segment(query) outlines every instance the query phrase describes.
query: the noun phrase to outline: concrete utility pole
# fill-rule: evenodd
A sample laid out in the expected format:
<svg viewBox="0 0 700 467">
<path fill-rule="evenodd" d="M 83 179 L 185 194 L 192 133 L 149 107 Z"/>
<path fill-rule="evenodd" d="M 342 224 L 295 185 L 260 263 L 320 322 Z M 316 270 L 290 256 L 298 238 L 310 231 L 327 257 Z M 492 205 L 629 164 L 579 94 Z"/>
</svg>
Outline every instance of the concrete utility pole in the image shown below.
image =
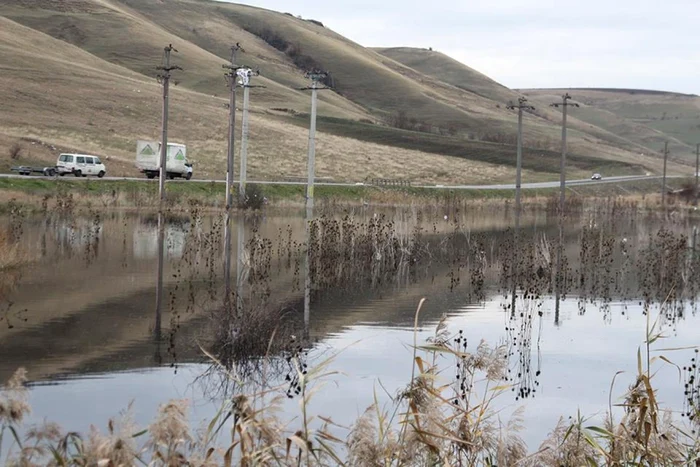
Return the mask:
<svg viewBox="0 0 700 467">
<path fill-rule="evenodd" d="M 564 213 L 565 205 L 566 161 L 567 144 L 566 142 L 567 130 L 567 110 L 568 106 L 579 107 L 577 103 L 568 102 L 572 97 L 566 92 L 562 97 L 562 103 L 554 103 L 550 105 L 553 107 L 562 107 L 562 153 L 560 165 L 560 213 Z"/>
<path fill-rule="evenodd" d="M 515 195 L 516 213 L 516 218 L 518 221 L 521 208 L 521 182 L 522 160 L 522 146 L 523 142 L 522 133 L 523 110 L 534 110 L 535 108 L 527 103 L 527 99 L 524 97 L 519 97 L 517 105 L 511 103 L 506 107 L 511 110 L 518 109 L 518 123 L 517 146 L 516 173 Z"/>
<path fill-rule="evenodd" d="M 698 184 L 698 180 L 700 173 L 700 144 L 699 142 L 696 146 L 696 160 L 695 183 L 695 203 L 697 206 L 698 200 L 698 191 L 699 187 Z"/>
<path fill-rule="evenodd" d="M 160 163 L 159 190 L 159 196 L 161 207 L 165 196 L 165 181 L 167 174 L 166 168 L 167 154 L 167 141 L 168 119 L 169 97 L 169 84 L 171 76 L 171 72 L 175 70 L 183 70 L 178 66 L 171 66 L 170 61 L 171 52 L 177 52 L 170 43 L 164 50 L 163 64 L 155 69 L 161 72 L 157 75 L 157 79 L 163 86 L 162 133 L 161 140 Z"/>
<path fill-rule="evenodd" d="M 226 210 L 231 209 L 233 202 L 234 166 L 235 121 L 236 103 L 237 72 L 240 67 L 236 67 L 236 54 L 239 50 L 245 52 L 238 42 L 231 49 L 231 55 L 230 64 L 221 66 L 229 71 L 225 75 L 230 90 L 229 113 L 229 125 L 228 144 L 227 165 L 226 188 Z"/>
<path fill-rule="evenodd" d="M 665 142 L 663 155 L 664 155 L 663 171 L 662 194 L 662 206 L 664 209 L 666 205 L 665 201 L 667 188 L 666 184 L 667 166 L 667 159 L 669 154 L 668 147 L 668 142 Z"/>
<path fill-rule="evenodd" d="M 301 88 L 304 90 L 311 90 L 311 115 L 309 135 L 308 156 L 308 177 L 306 195 L 306 205 L 307 209 L 313 209 L 315 165 L 315 141 L 316 125 L 317 103 L 317 90 L 332 89 L 325 86 L 319 88 L 319 83 L 328 77 L 328 72 L 317 70 L 307 72 L 305 76 L 313 82 L 310 87 Z"/>
<path fill-rule="evenodd" d="M 249 68 L 241 68 L 236 71 L 240 79 L 239 84 L 244 89 L 243 103 L 242 130 L 240 156 L 241 160 L 240 163 L 239 202 L 244 204 L 246 196 L 245 194 L 247 174 L 247 153 L 249 130 L 249 94 L 250 88 L 257 87 L 265 87 L 263 86 L 254 86 L 250 84 L 250 77 L 259 75 L 259 70 L 254 71 Z"/>
</svg>

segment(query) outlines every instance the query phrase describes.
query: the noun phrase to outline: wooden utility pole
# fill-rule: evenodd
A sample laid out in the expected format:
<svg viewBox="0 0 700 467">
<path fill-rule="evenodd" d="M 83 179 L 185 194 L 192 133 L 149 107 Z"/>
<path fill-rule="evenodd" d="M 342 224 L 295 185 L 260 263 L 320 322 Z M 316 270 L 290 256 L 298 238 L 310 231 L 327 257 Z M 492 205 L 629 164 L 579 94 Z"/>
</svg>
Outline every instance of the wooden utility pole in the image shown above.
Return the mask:
<svg viewBox="0 0 700 467">
<path fill-rule="evenodd" d="M 562 103 L 554 103 L 550 105 L 553 107 L 562 107 L 562 154 L 560 164 L 560 201 L 559 205 L 560 213 L 563 214 L 565 209 L 565 195 L 566 173 L 566 160 L 567 144 L 566 140 L 567 134 L 567 110 L 568 106 L 579 107 L 577 103 L 568 102 L 572 97 L 566 92 L 562 97 Z"/>
<path fill-rule="evenodd" d="M 309 135 L 307 173 L 306 205 L 307 209 L 312 209 L 314 202 L 314 188 L 315 166 L 315 143 L 316 125 L 317 103 L 317 93 L 319 90 L 332 89 L 326 86 L 319 88 L 319 83 L 328 77 L 328 72 L 318 70 L 314 70 L 306 73 L 306 77 L 311 80 L 311 86 L 303 88 L 301 90 L 311 90 L 311 111 Z"/>
<path fill-rule="evenodd" d="M 240 68 L 237 72 L 240 79 L 239 83 L 243 89 L 244 94 L 243 99 L 242 130 L 240 156 L 240 161 L 239 202 L 244 203 L 246 198 L 247 164 L 247 154 L 249 131 L 249 96 L 250 88 L 257 87 L 265 87 L 263 86 L 254 86 L 250 84 L 250 77 L 259 75 L 259 70 L 254 71 L 249 68 Z"/>
<path fill-rule="evenodd" d="M 668 147 L 668 142 L 665 142 L 663 155 L 664 155 L 663 169 L 662 194 L 662 206 L 664 209 L 666 205 L 665 201 L 667 188 L 666 184 L 667 168 L 667 159 L 669 154 Z"/>
<path fill-rule="evenodd" d="M 234 169 L 234 154 L 235 132 L 236 96 L 237 79 L 239 67 L 236 66 L 236 53 L 243 50 L 238 42 L 231 49 L 231 55 L 230 64 L 221 66 L 229 71 L 225 75 L 230 90 L 229 111 L 229 122 L 228 143 L 227 164 L 226 187 L 226 209 L 228 210 L 232 207 L 233 201 Z"/>
<path fill-rule="evenodd" d="M 518 221 L 521 208 L 521 182 L 522 160 L 522 147 L 523 143 L 522 130 L 523 110 L 534 110 L 535 108 L 527 103 L 527 99 L 524 97 L 520 97 L 517 105 L 512 103 L 511 103 L 506 107 L 511 110 L 518 109 L 518 122 L 517 145 L 516 168 L 515 198 L 516 210 L 516 218 Z"/>
<path fill-rule="evenodd" d="M 171 72 L 175 70 L 183 70 L 178 66 L 171 66 L 170 61 L 171 52 L 177 52 L 170 43 L 164 50 L 163 64 L 156 69 L 162 72 L 157 75 L 157 81 L 163 85 L 162 133 L 161 138 L 160 163 L 159 190 L 160 205 L 161 209 L 165 196 L 165 181 L 167 174 L 166 166 L 167 158 L 167 143 L 168 121 L 169 99 L 169 84 L 171 76 Z"/>
</svg>

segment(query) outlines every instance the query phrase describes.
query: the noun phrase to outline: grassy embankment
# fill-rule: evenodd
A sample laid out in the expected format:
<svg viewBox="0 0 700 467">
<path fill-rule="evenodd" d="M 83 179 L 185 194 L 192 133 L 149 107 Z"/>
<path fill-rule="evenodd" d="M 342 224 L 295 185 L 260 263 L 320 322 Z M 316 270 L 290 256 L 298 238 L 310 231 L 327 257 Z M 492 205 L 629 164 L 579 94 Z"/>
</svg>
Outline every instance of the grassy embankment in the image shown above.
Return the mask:
<svg viewBox="0 0 700 467">
<path fill-rule="evenodd" d="M 36 209 L 50 200 L 69 202 L 74 206 L 113 208 L 153 208 L 158 206 L 158 181 L 110 180 L 75 180 L 71 178 L 53 180 L 39 177 L 0 179 L 0 209 L 7 210 L 10 203 Z M 505 200 L 514 198 L 514 190 L 479 189 L 463 190 L 444 188 L 394 187 L 386 186 L 320 186 L 315 189 L 317 204 L 388 204 L 392 205 L 450 203 L 483 200 Z M 166 186 L 169 208 L 185 207 L 193 202 L 206 207 L 219 208 L 223 206 L 225 184 L 218 182 L 168 182 Z M 569 197 L 634 197 L 658 194 L 660 187 L 658 180 L 569 187 Z M 264 184 L 255 186 L 250 190 L 257 190 L 266 198 L 269 206 L 304 205 L 305 185 Z M 523 189 L 523 197 L 526 202 L 540 201 L 557 195 L 558 188 Z M 668 181 L 669 188 L 678 188 L 686 184 L 688 180 L 672 179 Z"/>
</svg>

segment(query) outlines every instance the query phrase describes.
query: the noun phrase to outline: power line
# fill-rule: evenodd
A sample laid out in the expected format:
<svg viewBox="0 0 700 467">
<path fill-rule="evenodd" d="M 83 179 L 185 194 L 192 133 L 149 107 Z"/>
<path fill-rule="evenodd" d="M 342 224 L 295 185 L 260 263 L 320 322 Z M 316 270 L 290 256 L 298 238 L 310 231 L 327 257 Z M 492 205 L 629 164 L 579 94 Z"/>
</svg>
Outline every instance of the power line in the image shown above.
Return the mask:
<svg viewBox="0 0 700 467">
<path fill-rule="evenodd" d="M 560 202 L 559 204 L 560 214 L 563 215 L 565 208 L 565 194 L 566 172 L 566 161 L 567 143 L 566 139 L 567 133 L 567 110 L 569 106 L 579 107 L 578 103 L 568 102 L 572 97 L 566 92 L 562 97 L 562 102 L 550 104 L 550 106 L 557 108 L 561 106 L 562 108 L 562 152 L 560 164 Z"/>
</svg>

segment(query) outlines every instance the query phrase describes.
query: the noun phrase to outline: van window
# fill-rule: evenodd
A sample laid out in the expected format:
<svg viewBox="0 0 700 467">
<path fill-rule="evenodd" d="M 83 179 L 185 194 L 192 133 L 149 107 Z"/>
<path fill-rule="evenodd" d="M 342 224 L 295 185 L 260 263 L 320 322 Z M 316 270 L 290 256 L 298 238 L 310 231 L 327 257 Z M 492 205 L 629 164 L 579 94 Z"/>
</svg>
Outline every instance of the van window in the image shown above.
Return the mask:
<svg viewBox="0 0 700 467">
<path fill-rule="evenodd" d="M 94 157 L 94 163 L 96 164 L 100 164 L 102 163 L 98 157 Z"/>
<path fill-rule="evenodd" d="M 80 164 L 84 164 L 85 162 L 85 158 L 82 156 L 77 156 L 77 163 Z"/>
<path fill-rule="evenodd" d="M 71 155 L 66 154 L 62 154 L 59 160 L 63 162 L 72 163 L 73 161 L 73 156 Z"/>
<path fill-rule="evenodd" d="M 91 157 L 85 157 L 86 164 L 90 164 L 90 165 L 94 164 L 93 158 Z"/>
</svg>

